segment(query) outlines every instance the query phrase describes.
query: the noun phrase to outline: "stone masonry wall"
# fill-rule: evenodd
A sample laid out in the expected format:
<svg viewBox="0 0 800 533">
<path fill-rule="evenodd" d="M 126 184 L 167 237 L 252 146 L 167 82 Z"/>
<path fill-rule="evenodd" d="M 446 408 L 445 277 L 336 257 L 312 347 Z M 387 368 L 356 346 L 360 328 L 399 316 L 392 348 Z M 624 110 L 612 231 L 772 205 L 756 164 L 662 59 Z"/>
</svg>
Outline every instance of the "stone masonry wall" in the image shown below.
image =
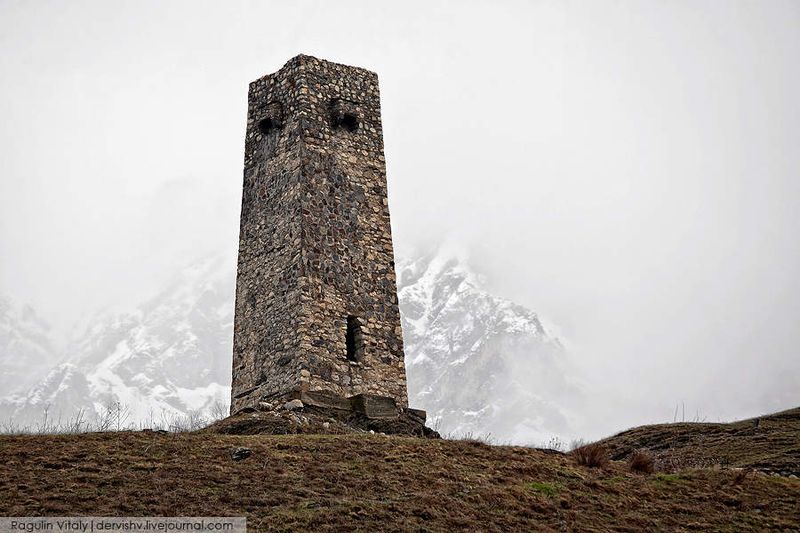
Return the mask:
<svg viewBox="0 0 800 533">
<path fill-rule="evenodd" d="M 378 83 L 375 73 L 300 55 L 292 59 L 279 71 L 250 84 L 234 334 L 232 412 L 261 399 L 303 390 L 328 390 L 343 396 L 370 393 L 393 397 L 400 406 L 407 406 L 407 390 L 389 218 Z"/>
</svg>

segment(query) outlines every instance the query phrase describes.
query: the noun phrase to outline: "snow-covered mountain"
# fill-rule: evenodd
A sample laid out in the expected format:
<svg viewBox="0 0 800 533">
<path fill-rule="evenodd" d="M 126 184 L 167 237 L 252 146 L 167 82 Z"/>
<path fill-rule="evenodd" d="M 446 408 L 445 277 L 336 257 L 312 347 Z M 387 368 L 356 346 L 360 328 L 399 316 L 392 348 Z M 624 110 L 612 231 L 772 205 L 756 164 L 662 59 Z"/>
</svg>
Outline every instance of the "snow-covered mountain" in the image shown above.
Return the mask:
<svg viewBox="0 0 800 533">
<path fill-rule="evenodd" d="M 51 337 L 50 326 L 29 306 L 16 306 L 7 299 L 0 297 L 0 390 L 7 394 L 12 393 L 33 385 L 36 381 L 37 376 L 41 376 L 55 362 L 56 354 Z"/>
<path fill-rule="evenodd" d="M 443 433 L 483 435 L 490 432 L 497 440 L 523 443 L 544 441 L 552 436 L 569 434 L 570 417 L 562 407 L 580 396 L 578 388 L 569 381 L 568 355 L 559 340 L 549 333 L 534 312 L 489 293 L 481 279 L 458 254 L 441 251 L 398 263 L 398 279 L 411 405 L 425 409 Z M 235 265 L 228 259 L 210 258 L 181 271 L 165 290 L 129 313 L 100 313 L 86 321 L 65 349 L 59 363 L 48 371 L 36 370 L 46 377 L 26 390 L 6 395 L 0 402 L 0 420 L 13 419 L 17 425 L 35 424 L 49 405 L 49 418 L 69 419 L 79 408 L 98 417 L 116 402 L 126 408 L 129 422 L 144 424 L 178 414 L 193 412 L 208 413 L 229 402 Z M 50 348 L 45 339 L 28 326 L 36 320 L 5 319 L 4 338 L 29 339 L 0 344 L 0 365 L 32 359 Z"/>
<path fill-rule="evenodd" d="M 192 412 L 210 412 L 216 405 L 229 403 L 230 386 L 234 284 L 233 267 L 219 258 L 211 258 L 185 269 L 160 293 L 130 313 L 99 313 L 87 321 L 87 327 L 80 328 L 67 347 L 64 359 L 48 373 L 44 379 L 25 392 L 11 395 L 0 401 L 0 416 L 19 425 L 35 424 L 49 405 L 49 418 L 70 419 L 80 408 L 89 415 L 101 416 L 114 403 L 124 407 L 129 422 L 145 424 Z M 3 351 L 2 361 L 13 358 L 13 352 Z"/>
<path fill-rule="evenodd" d="M 412 261 L 398 262 L 398 287 L 408 374 L 410 404 L 428 410 L 429 419 L 444 433 L 483 435 L 488 433 L 500 442 L 541 443 L 555 436 L 572 435 L 570 413 L 582 398 L 581 389 L 570 380 L 574 373 L 563 345 L 543 324 L 538 315 L 522 306 L 490 294 L 483 277 L 475 273 L 461 254 L 440 250 Z"/>
</svg>

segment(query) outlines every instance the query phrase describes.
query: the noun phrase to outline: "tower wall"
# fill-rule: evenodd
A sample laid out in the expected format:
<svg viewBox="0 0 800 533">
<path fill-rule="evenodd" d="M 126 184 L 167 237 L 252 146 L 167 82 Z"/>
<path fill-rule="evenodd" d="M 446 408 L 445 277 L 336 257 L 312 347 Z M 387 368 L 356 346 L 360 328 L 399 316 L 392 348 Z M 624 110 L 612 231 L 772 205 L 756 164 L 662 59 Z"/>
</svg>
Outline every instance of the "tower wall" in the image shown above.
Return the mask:
<svg viewBox="0 0 800 533">
<path fill-rule="evenodd" d="M 400 406 L 407 406 L 406 380 L 389 217 L 377 75 L 368 71 L 300 55 L 289 61 L 280 71 L 252 82 L 249 91 L 234 337 L 232 411 L 253 404 L 260 399 L 306 390 L 327 390 L 343 396 L 370 393 L 393 397 Z"/>
</svg>

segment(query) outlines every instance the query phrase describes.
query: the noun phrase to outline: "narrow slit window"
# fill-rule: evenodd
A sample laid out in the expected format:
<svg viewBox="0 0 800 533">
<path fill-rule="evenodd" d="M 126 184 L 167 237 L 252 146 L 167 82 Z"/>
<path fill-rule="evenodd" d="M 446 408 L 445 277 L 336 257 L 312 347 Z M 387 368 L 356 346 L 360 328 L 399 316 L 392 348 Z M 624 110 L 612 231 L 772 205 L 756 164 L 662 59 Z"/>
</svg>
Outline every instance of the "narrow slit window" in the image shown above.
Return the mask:
<svg viewBox="0 0 800 533">
<path fill-rule="evenodd" d="M 346 345 L 346 356 L 349 361 L 355 362 L 359 360 L 362 354 L 363 348 L 363 341 L 360 323 L 359 319 L 355 316 L 347 316 Z"/>
</svg>

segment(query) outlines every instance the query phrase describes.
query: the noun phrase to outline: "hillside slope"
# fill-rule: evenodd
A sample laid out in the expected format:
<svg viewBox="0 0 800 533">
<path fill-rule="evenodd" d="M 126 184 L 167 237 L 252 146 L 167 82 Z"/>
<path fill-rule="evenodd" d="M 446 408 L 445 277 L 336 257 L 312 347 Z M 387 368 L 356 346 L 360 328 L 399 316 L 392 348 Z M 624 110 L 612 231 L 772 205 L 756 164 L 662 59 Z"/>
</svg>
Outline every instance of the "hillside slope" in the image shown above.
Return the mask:
<svg viewBox="0 0 800 533">
<path fill-rule="evenodd" d="M 800 480 L 720 469 L 689 470 L 676 474 L 641 475 L 629 473 L 624 463 L 614 461 L 605 471 L 577 466 L 569 455 L 519 447 L 491 446 L 475 442 L 370 435 L 224 435 L 205 432 L 174 434 L 151 432 L 126 432 L 74 435 L 0 436 L 0 514 L 7 516 L 78 515 L 205 516 L 246 516 L 251 531 L 306 531 L 428 531 L 476 530 L 487 531 L 664 531 L 701 530 L 705 531 L 796 530 L 799 526 Z M 234 462 L 230 452 L 243 445 L 253 452 L 248 458 Z"/>
<path fill-rule="evenodd" d="M 717 465 L 752 469 L 787 476 L 800 476 L 800 407 L 754 419 L 750 419 L 731 423 L 678 423 L 643 426 L 626 431 L 602 441 L 610 450 L 612 458 L 625 460 L 635 449 L 647 450 L 655 457 L 656 465 L 664 468 L 687 467 L 708 467 Z"/>
</svg>

